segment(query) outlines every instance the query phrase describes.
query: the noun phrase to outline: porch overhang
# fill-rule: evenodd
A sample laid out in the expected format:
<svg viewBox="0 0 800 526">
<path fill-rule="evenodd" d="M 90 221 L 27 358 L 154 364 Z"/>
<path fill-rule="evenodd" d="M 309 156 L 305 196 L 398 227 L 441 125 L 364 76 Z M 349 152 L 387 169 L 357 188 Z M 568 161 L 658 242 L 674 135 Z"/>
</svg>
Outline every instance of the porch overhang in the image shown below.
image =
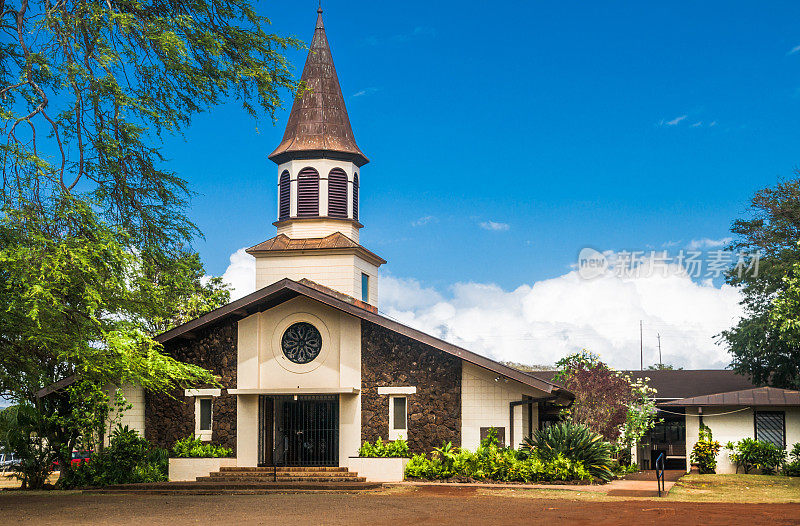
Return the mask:
<svg viewBox="0 0 800 526">
<path fill-rule="evenodd" d="M 234 389 L 228 389 L 226 393 L 236 395 L 315 395 L 338 394 L 349 394 L 354 395 L 360 393 L 360 389 L 356 387 L 338 387 L 336 388 L 278 388 L 266 389 L 256 388 Z"/>
</svg>

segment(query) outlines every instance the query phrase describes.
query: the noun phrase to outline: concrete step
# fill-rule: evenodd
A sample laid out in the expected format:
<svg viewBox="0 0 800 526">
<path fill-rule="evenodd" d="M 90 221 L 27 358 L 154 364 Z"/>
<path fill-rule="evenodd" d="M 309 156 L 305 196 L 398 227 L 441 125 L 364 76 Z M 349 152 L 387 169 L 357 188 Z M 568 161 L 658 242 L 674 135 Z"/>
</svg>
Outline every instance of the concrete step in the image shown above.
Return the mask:
<svg viewBox="0 0 800 526">
<path fill-rule="evenodd" d="M 220 472 L 239 471 L 255 471 L 272 473 L 273 471 L 282 472 L 300 472 L 304 471 L 323 472 L 344 472 L 348 471 L 348 467 L 325 466 L 293 467 L 263 467 L 229 466 L 229 467 L 220 467 Z"/>
<path fill-rule="evenodd" d="M 312 477 L 278 476 L 276 480 L 272 477 L 259 477 L 239 475 L 232 475 L 230 476 L 198 477 L 196 482 L 225 483 L 232 483 L 236 482 L 255 483 L 289 482 L 326 483 L 353 482 L 366 482 L 366 477 L 335 477 L 331 476 L 319 477 Z"/>
<path fill-rule="evenodd" d="M 212 472 L 209 476 L 214 477 L 240 476 L 269 478 L 286 476 L 301 477 L 325 477 L 329 476 L 338 477 L 356 477 L 358 473 L 347 471 L 285 471 L 273 472 L 246 470 L 229 471 Z"/>
</svg>

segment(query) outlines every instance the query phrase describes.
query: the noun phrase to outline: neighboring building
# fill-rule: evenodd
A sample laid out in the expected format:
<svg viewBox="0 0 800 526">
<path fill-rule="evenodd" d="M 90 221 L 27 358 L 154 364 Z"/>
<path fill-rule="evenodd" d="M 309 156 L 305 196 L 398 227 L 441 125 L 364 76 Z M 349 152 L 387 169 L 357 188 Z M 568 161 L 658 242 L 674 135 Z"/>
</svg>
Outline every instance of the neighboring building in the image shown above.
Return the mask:
<svg viewBox="0 0 800 526">
<path fill-rule="evenodd" d="M 503 365 L 378 315 L 378 269 L 386 261 L 359 244 L 359 206 L 362 169 L 369 161 L 355 142 L 319 10 L 315 31 L 301 79 L 311 88 L 294 102 L 282 142 L 269 157 L 278 165 L 278 235 L 247 250 L 256 258 L 256 292 L 157 337 L 168 353 L 180 360 L 203 366 L 219 376 L 222 388 L 193 389 L 170 396 L 145 395 L 144 426 L 147 439 L 167 448 L 180 438 L 193 434 L 234 449 L 239 466 L 274 465 L 346 465 L 364 440 L 406 438 L 413 451 L 426 452 L 446 441 L 473 449 L 490 427 L 496 427 L 503 442 L 515 446 L 537 426 L 539 405 L 571 402 L 571 394 L 552 383 Z"/>
<path fill-rule="evenodd" d="M 689 470 L 691 450 L 698 438 L 701 422 L 710 428 L 714 438 L 724 446 L 728 441 L 736 441 L 746 438 L 755 438 L 771 442 L 783 448 L 790 448 L 800 440 L 800 393 L 788 390 L 755 386 L 747 378 L 729 370 L 639 370 L 623 372 L 635 379 L 648 377 L 650 386 L 656 389 L 656 399 L 660 422 L 645 437 L 636 449 L 634 457 L 643 469 L 651 468 L 659 454 L 665 454 L 667 468 Z M 718 455 L 717 473 L 734 473 L 736 469 L 729 459 L 729 450 L 723 449 Z M 551 381 L 556 373 L 552 371 L 537 371 L 536 376 Z M 540 411 L 540 418 L 545 418 L 547 411 Z"/>
</svg>

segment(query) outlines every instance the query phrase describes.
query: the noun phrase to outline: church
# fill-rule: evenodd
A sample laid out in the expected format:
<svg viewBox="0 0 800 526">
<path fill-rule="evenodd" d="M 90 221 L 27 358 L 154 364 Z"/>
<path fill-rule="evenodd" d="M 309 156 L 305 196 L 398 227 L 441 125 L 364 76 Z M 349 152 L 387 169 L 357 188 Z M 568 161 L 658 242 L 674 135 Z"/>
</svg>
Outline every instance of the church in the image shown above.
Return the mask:
<svg viewBox="0 0 800 526">
<path fill-rule="evenodd" d="M 275 235 L 246 250 L 256 259 L 256 292 L 156 337 L 170 356 L 205 367 L 217 375 L 222 388 L 188 389 L 171 398 L 138 392 L 126 393 L 135 408 L 124 418 L 154 443 L 167 448 L 190 434 L 234 450 L 236 466 L 347 466 L 363 441 L 406 439 L 412 452 L 428 452 L 444 441 L 473 450 L 490 428 L 496 428 L 501 442 L 515 447 L 536 428 L 548 408 L 569 403 L 573 395 L 551 382 L 506 366 L 402 324 L 379 313 L 379 269 L 387 261 L 360 244 L 359 201 L 370 197 L 359 189 L 370 180 L 367 158 L 355 141 L 327 39 L 320 8 L 302 79 L 308 87 L 293 103 L 283 139 L 269 157 L 277 166 L 277 215 Z"/>
</svg>

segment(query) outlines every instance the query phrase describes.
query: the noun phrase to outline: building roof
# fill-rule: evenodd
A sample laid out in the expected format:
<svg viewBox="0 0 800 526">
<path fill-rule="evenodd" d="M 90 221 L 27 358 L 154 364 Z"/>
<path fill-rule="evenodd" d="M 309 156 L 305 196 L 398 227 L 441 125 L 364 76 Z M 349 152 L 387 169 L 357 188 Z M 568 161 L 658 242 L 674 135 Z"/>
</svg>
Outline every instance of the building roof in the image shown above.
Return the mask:
<svg viewBox="0 0 800 526">
<path fill-rule="evenodd" d="M 351 161 L 360 167 L 370 162 L 356 144 L 334 65 L 322 18 L 322 9 L 319 8 L 315 31 L 301 78 L 308 89 L 300 94 L 294 101 L 282 141 L 268 157 L 278 164 L 300 156 L 307 158 L 314 157 L 340 158 Z"/>
<path fill-rule="evenodd" d="M 800 392 L 791 390 L 768 387 L 754 388 L 680 399 L 662 403 L 658 406 L 682 407 L 717 406 L 800 406 Z"/>
<path fill-rule="evenodd" d="M 284 234 L 280 234 L 272 238 L 247 249 L 246 252 L 252 255 L 267 253 L 291 253 L 296 251 L 331 250 L 345 250 L 358 253 L 367 260 L 377 265 L 385 265 L 386 261 L 340 232 L 336 232 L 322 238 L 310 238 L 292 239 Z"/>
<path fill-rule="evenodd" d="M 570 400 L 574 399 L 574 395 L 557 384 L 530 374 L 524 373 L 390 319 L 364 307 L 362 302 L 341 294 L 334 295 L 329 293 L 322 287 L 310 286 L 313 282 L 302 283 L 286 278 L 186 323 L 159 335 L 155 339 L 163 344 L 179 337 L 190 337 L 194 331 L 232 319 L 241 319 L 258 312 L 266 310 L 299 296 L 307 297 L 346 313 L 370 322 L 410 338 L 505 377 L 561 398 Z"/>
<path fill-rule="evenodd" d="M 634 371 L 622 371 L 635 379 L 646 377 L 650 379 L 649 385 L 657 390 L 655 398 L 660 400 L 679 399 L 747 389 L 755 387 L 747 377 L 738 374 L 731 370 L 632 370 Z M 537 371 L 533 373 L 552 382 L 557 371 Z"/>
</svg>

